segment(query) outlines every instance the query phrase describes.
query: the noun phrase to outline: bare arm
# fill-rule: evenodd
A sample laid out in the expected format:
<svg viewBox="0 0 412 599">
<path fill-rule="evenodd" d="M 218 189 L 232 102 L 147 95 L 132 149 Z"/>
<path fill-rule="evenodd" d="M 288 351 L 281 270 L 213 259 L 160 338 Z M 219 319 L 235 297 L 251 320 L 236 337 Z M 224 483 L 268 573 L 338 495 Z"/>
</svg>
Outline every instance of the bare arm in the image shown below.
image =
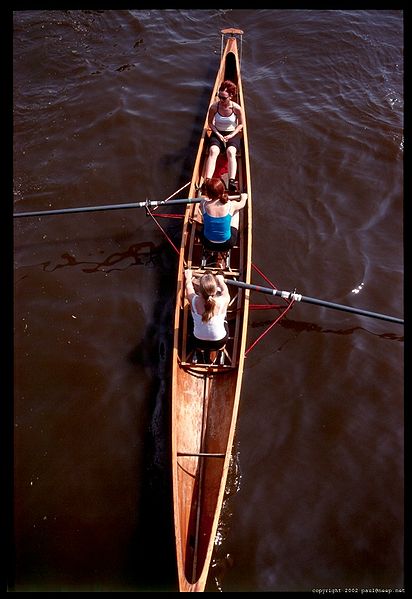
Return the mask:
<svg viewBox="0 0 412 599">
<path fill-rule="evenodd" d="M 210 106 L 208 114 L 208 125 L 211 129 L 218 137 L 218 138 L 223 140 L 223 136 L 219 133 L 213 121 L 217 111 L 217 104 L 215 103 Z"/>
<path fill-rule="evenodd" d="M 192 303 L 193 298 L 196 294 L 193 284 L 192 272 L 190 269 L 186 269 L 185 272 L 185 288 L 186 296 L 191 305 Z"/>
<path fill-rule="evenodd" d="M 236 200 L 236 205 L 232 200 L 231 205 L 231 209 L 232 215 L 238 211 L 240 211 L 246 205 L 247 199 L 248 197 L 246 193 L 241 193 L 239 198 L 240 199 Z"/>
<path fill-rule="evenodd" d="M 218 274 L 215 276 L 221 291 L 221 297 L 223 297 L 228 303 L 230 300 L 230 295 L 229 290 L 225 282 L 223 275 Z"/>
</svg>

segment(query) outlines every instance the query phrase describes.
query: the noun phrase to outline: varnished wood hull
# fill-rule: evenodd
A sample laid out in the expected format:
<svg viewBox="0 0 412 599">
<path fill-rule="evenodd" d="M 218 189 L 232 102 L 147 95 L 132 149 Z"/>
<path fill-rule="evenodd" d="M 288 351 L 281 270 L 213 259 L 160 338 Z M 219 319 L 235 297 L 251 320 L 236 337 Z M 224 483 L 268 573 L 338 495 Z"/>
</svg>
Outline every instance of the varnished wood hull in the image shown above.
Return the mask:
<svg viewBox="0 0 412 599">
<path fill-rule="evenodd" d="M 228 316 L 231 340 L 227 343 L 225 365 L 194 364 L 187 343 L 188 334 L 191 330 L 190 307 L 184 297 L 184 270 L 188 267 L 202 270 L 202 249 L 198 235 L 198 204 L 187 206 L 184 222 L 180 252 L 174 325 L 173 373 L 172 384 L 172 458 L 174 515 L 177 566 L 180 592 L 203 591 L 207 580 L 227 479 L 238 412 L 242 380 L 248 318 L 249 291 L 231 287 L 231 300 Z M 231 261 L 223 275 L 250 283 L 252 204 L 248 148 L 247 126 L 244 122 L 242 147 L 238 159 L 238 174 L 240 191 L 248 194 L 247 206 L 241 211 L 238 246 L 231 251 Z M 236 30 L 223 30 L 226 41 L 211 97 L 211 102 L 215 101 L 218 88 L 223 80 L 230 79 L 238 85 L 238 102 L 244 107 Z M 197 187 L 202 180 L 206 157 L 208 129 L 206 118 L 195 162 L 189 197 L 197 197 Z"/>
</svg>

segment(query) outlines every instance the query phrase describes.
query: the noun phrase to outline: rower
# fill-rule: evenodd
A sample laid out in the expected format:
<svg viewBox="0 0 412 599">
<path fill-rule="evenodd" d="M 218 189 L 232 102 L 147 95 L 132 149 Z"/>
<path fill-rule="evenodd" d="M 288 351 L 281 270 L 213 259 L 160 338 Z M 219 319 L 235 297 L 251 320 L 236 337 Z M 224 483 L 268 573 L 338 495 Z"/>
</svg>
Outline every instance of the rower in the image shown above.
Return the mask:
<svg viewBox="0 0 412 599">
<path fill-rule="evenodd" d="M 195 351 L 202 352 L 205 360 L 210 361 L 210 352 L 222 352 L 229 337 L 229 329 L 226 318 L 230 297 L 229 291 L 222 275 L 216 275 L 209 272 L 202 275 L 198 281 L 194 281 L 192 270 L 188 268 L 185 272 L 185 292 L 190 305 L 194 326 L 193 331 Z M 195 290 L 196 282 L 199 293 Z"/>
</svg>

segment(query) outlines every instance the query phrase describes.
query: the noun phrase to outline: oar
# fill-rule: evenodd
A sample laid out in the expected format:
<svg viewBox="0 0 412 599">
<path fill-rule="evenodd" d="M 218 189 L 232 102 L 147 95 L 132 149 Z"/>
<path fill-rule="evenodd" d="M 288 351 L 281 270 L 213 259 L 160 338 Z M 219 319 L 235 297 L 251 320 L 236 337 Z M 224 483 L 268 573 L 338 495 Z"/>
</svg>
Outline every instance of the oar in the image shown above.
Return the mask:
<svg viewBox="0 0 412 599">
<path fill-rule="evenodd" d="M 52 215 L 73 213 L 97 211 L 121 209 L 138 208 L 152 207 L 156 206 L 178 204 L 191 204 L 200 202 L 202 198 L 183 198 L 181 199 L 154 201 L 148 201 L 131 203 L 102 205 L 73 208 L 23 212 L 18 212 L 13 214 L 13 217 L 22 217 L 37 216 Z"/>
<path fill-rule="evenodd" d="M 227 284 L 268 294 L 281 297 L 288 300 L 300 301 L 314 304 L 334 309 L 353 313 L 365 316 L 402 324 L 404 324 L 404 320 L 394 317 L 369 311 L 322 300 L 306 296 L 293 292 L 279 290 L 246 283 L 229 279 L 224 279 Z"/>
</svg>

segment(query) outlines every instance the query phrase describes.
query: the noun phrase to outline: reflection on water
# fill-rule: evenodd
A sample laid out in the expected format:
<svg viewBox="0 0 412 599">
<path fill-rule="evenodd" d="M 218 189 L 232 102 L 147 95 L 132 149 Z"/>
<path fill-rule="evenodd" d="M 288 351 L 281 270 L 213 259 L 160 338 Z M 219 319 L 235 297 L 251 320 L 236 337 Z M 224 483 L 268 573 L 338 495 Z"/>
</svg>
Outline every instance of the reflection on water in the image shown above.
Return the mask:
<svg viewBox="0 0 412 599">
<path fill-rule="evenodd" d="M 117 252 L 105 258 L 102 262 L 84 261 L 77 261 L 75 257 L 67 253 L 60 255 L 67 263 L 53 265 L 49 262 L 43 263 L 43 270 L 47 272 L 52 272 L 57 269 L 69 266 L 76 266 L 88 264 L 93 264 L 94 268 L 83 268 L 82 271 L 86 273 L 90 273 L 99 271 L 108 272 L 112 270 L 122 270 L 131 266 L 142 265 L 146 267 L 155 267 L 159 262 L 159 247 L 152 242 L 146 242 L 131 245 L 126 252 Z M 127 261 L 126 265 L 119 266 L 115 269 L 113 266 L 123 262 Z M 129 259 L 133 260 L 130 263 Z"/>
</svg>

